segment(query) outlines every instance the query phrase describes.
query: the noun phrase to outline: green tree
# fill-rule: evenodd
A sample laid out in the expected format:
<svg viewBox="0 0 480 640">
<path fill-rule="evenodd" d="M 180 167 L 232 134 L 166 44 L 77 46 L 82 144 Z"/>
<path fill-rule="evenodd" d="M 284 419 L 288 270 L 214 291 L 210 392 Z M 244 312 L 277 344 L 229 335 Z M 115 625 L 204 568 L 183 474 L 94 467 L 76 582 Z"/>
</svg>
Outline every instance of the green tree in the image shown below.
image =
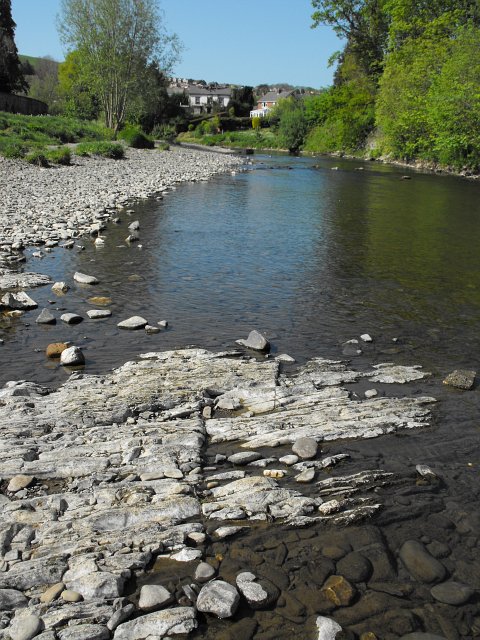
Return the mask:
<svg viewBox="0 0 480 640">
<path fill-rule="evenodd" d="M 307 123 L 305 117 L 305 108 L 302 100 L 290 95 L 290 97 L 279 100 L 269 117 L 269 123 L 275 123 L 276 128 L 281 145 L 293 153 L 297 153 L 303 144 L 307 128 Z"/>
<path fill-rule="evenodd" d="M 136 94 L 145 92 L 146 88 L 144 83 L 149 63 L 156 62 L 160 68 L 166 72 L 178 58 L 180 47 L 177 37 L 167 33 L 157 0 L 62 0 L 59 30 L 63 42 L 69 50 L 77 50 L 83 76 L 88 83 L 91 93 L 99 98 L 104 114 L 106 126 L 117 132 L 125 120 L 129 103 Z"/>
<path fill-rule="evenodd" d="M 62 110 L 68 115 L 83 119 L 92 120 L 98 118 L 100 107 L 98 97 L 94 94 L 92 90 L 82 62 L 82 55 L 77 51 L 72 51 L 67 54 L 64 62 L 59 65 L 58 72 L 59 88 L 58 88 L 60 100 L 62 101 Z"/>
<path fill-rule="evenodd" d="M 35 66 L 30 70 L 33 72 L 28 79 L 29 87 L 28 96 L 45 102 L 49 107 L 49 112 L 52 113 L 58 112 L 59 100 L 58 63 L 48 56 L 35 60 Z"/>
<path fill-rule="evenodd" d="M 235 116 L 249 116 L 251 110 L 255 104 L 255 100 L 253 92 L 253 87 L 249 86 L 245 86 L 243 87 L 234 87 L 232 90 L 231 98 L 228 104 L 228 109 L 233 108 Z"/>
<path fill-rule="evenodd" d="M 29 89 L 24 77 L 21 63 L 19 59 L 16 45 L 14 39 L 14 34 L 16 25 L 12 18 L 11 7 L 11 0 L 0 0 L 0 91 L 7 93 L 20 92 L 25 92 Z"/>
</svg>

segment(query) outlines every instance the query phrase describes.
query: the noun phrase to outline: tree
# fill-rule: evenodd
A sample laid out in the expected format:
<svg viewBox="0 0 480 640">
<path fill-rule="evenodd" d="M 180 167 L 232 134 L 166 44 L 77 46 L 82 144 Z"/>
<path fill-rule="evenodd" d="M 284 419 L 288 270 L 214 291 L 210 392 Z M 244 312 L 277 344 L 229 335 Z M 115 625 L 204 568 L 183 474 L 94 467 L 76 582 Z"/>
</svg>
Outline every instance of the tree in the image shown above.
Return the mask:
<svg viewBox="0 0 480 640">
<path fill-rule="evenodd" d="M 54 113 L 58 108 L 59 93 L 58 76 L 58 70 L 59 64 L 50 57 L 46 56 L 45 57 L 36 59 L 34 67 L 31 67 L 30 77 L 28 78 L 29 86 L 28 96 L 42 101 L 48 104 L 50 113 Z"/>
<path fill-rule="evenodd" d="M 228 104 L 228 108 L 234 108 L 235 114 L 237 116 L 248 116 L 255 103 L 253 92 L 253 87 L 249 86 L 242 87 L 234 87 L 232 90 L 231 98 Z"/>
<path fill-rule="evenodd" d="M 96 119 L 99 114 L 99 102 L 98 98 L 89 87 L 89 83 L 82 66 L 81 61 L 81 56 L 78 51 L 72 51 L 67 54 L 64 62 L 59 65 L 58 72 L 58 77 L 59 85 L 58 89 L 63 108 L 64 114 L 83 119 Z"/>
<path fill-rule="evenodd" d="M 312 0 L 312 5 L 315 10 L 312 16 L 313 23 L 311 28 L 315 28 L 321 24 L 331 25 L 338 36 L 346 39 L 350 50 L 364 67 L 364 69 L 368 74 L 377 75 L 381 72 L 381 64 L 386 50 L 388 38 L 389 16 L 385 9 L 385 0 Z"/>
<path fill-rule="evenodd" d="M 117 132 L 125 120 L 129 103 L 136 94 L 144 92 L 146 88 L 144 84 L 149 64 L 155 61 L 164 72 L 169 71 L 179 55 L 180 47 L 177 37 L 167 33 L 157 0 L 62 0 L 59 30 L 62 41 L 68 49 L 77 51 L 82 72 L 91 92 L 99 98 L 104 114 L 106 126 Z"/>
<path fill-rule="evenodd" d="M 0 0 L 0 91 L 7 93 L 20 92 L 26 92 L 28 88 L 28 84 L 25 80 L 14 39 L 14 33 L 16 25 L 12 18 L 11 9 L 11 0 Z"/>
</svg>

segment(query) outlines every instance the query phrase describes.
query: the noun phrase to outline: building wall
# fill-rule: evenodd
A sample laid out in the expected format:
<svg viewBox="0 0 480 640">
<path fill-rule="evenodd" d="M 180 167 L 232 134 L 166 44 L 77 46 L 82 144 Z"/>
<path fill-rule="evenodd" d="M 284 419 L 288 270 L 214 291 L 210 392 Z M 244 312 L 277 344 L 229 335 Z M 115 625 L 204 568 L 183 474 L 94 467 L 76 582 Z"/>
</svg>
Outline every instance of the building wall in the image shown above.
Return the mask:
<svg viewBox="0 0 480 640">
<path fill-rule="evenodd" d="M 48 105 L 41 101 L 24 96 L 20 96 L 12 94 L 8 94 L 0 92 L 0 111 L 4 111 L 14 113 L 20 113 L 26 115 L 43 115 L 48 113 Z"/>
</svg>

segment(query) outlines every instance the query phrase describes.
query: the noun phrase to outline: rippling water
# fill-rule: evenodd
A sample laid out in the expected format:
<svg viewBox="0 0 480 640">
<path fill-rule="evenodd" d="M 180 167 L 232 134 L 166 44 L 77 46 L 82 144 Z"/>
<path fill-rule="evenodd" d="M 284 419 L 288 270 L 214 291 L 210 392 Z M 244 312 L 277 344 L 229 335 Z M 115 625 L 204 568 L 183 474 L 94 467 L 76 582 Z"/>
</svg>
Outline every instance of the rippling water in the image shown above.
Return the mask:
<svg viewBox="0 0 480 640">
<path fill-rule="evenodd" d="M 272 342 L 274 352 L 288 352 L 300 361 L 315 355 L 341 358 L 341 343 L 368 331 L 376 340 L 364 355 L 370 360 L 399 352 L 399 357 L 435 368 L 474 365 L 472 358 L 480 346 L 477 326 L 480 313 L 480 185 L 458 178 L 410 173 L 412 180 L 400 180 L 406 170 L 342 160 L 257 156 L 245 172 L 219 176 L 207 183 L 181 185 L 162 200 L 139 203 L 133 216 L 120 213 L 122 225 L 108 225 L 105 246 L 98 250 L 89 238 L 81 241 L 85 251 L 58 249 L 41 259 L 29 258 L 25 270 L 47 273 L 57 280 L 67 280 L 73 289 L 58 299 L 47 286 L 30 292 L 40 307 L 76 312 L 87 319 L 78 326 L 37 326 L 37 310 L 0 326 L 0 337 L 6 341 L 0 349 L 0 382 L 24 377 L 57 385 L 69 374 L 45 359 L 44 350 L 48 343 L 67 339 L 84 348 L 89 372 L 103 372 L 142 352 L 192 345 L 216 349 L 232 347 L 236 338 L 245 337 L 253 327 L 265 332 Z M 152 325 L 165 318 L 170 324 L 169 329 L 155 336 L 119 330 L 116 322 L 135 314 L 143 315 Z M 95 322 L 86 317 L 90 295 L 111 296 L 112 318 Z M 141 247 L 124 243 L 129 222 L 140 220 Z M 83 288 L 72 281 L 76 270 L 99 277 L 100 286 Z"/>
</svg>

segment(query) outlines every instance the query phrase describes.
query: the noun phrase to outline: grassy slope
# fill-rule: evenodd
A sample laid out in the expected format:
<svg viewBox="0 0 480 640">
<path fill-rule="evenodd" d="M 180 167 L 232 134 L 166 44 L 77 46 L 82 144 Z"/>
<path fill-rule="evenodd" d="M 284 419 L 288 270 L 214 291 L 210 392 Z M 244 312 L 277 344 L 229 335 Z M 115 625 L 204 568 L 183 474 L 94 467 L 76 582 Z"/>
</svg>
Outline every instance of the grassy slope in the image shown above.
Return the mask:
<svg viewBox="0 0 480 640">
<path fill-rule="evenodd" d="M 180 134 L 177 138 L 178 142 L 201 144 L 208 146 L 220 146 L 230 148 L 245 148 L 268 149 L 280 149 L 281 146 L 276 135 L 269 129 L 261 129 L 258 134 L 252 130 L 229 132 L 221 134 L 215 134 L 199 136 L 193 132 L 188 132 Z"/>
</svg>

